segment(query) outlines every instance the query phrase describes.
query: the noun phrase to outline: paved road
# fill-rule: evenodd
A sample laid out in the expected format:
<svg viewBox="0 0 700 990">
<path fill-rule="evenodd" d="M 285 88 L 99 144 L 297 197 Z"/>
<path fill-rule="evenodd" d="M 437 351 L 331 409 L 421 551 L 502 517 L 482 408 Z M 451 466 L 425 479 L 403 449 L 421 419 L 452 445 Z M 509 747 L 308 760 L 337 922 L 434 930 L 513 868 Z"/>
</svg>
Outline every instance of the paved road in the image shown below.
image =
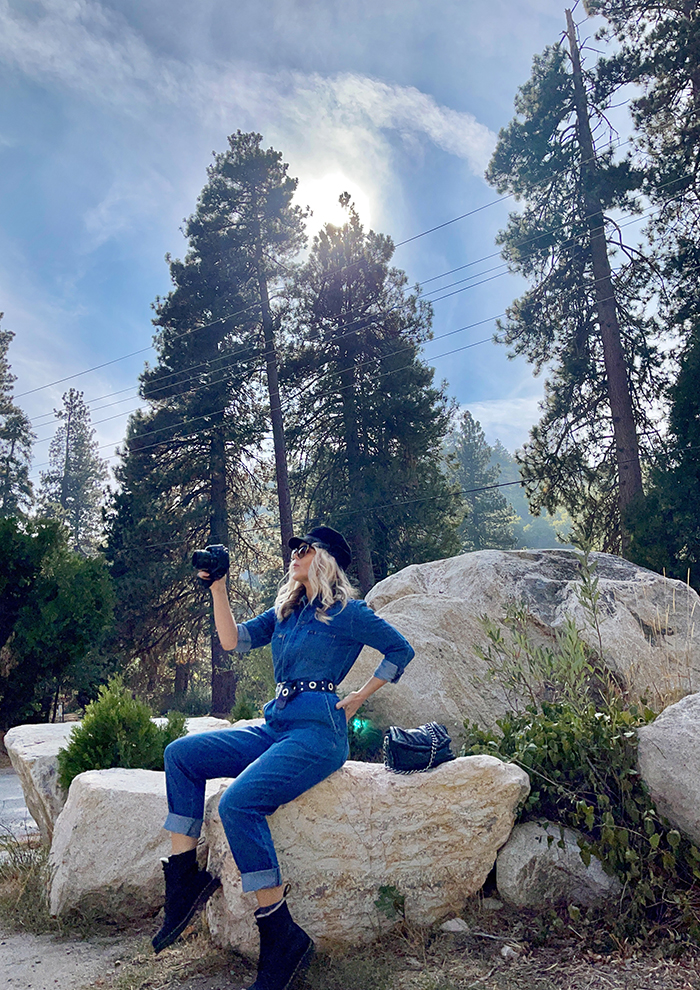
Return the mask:
<svg viewBox="0 0 700 990">
<path fill-rule="evenodd" d="M 19 779 L 11 767 L 2 767 L 0 771 L 0 836 L 9 832 L 15 835 L 22 834 L 26 831 L 34 833 L 38 831 L 36 823 L 29 813 L 26 807 Z"/>
</svg>

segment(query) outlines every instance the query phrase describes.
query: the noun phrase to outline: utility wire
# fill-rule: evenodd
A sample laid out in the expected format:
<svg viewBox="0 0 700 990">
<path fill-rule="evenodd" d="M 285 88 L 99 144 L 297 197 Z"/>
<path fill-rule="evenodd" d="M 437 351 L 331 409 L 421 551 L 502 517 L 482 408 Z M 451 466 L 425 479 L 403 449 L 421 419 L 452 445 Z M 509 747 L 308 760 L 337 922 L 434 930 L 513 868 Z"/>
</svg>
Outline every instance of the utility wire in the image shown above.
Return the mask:
<svg viewBox="0 0 700 990">
<path fill-rule="evenodd" d="M 443 334 L 435 335 L 428 341 L 425 341 L 422 346 L 424 347 L 433 340 L 437 340 L 463 331 L 503 317 L 506 313 L 501 313 L 489 318 L 454 330 L 449 331 Z M 199 391 L 210 388 L 215 385 L 223 383 L 226 379 L 227 364 L 230 364 L 229 356 L 223 354 L 220 361 L 225 362 L 224 366 L 221 370 L 224 372 L 224 376 L 218 379 L 214 379 L 202 384 L 199 388 L 195 389 L 189 390 L 190 395 Z M 495 275 L 487 279 L 463 287 L 439 298 L 446 298 L 468 289 L 476 287 L 495 278 L 500 277 L 499 275 Z M 91 424 L 95 426 L 112 420 L 139 410 L 143 406 L 137 406 L 135 409 L 123 412 Z M 345 337 L 356 333 L 358 328 L 354 325 L 346 334 L 335 335 L 329 340 L 321 343 L 332 344 Z M 433 356 L 425 355 L 425 361 L 436 360 L 475 345 L 471 344 L 463 348 L 459 348 L 454 351 L 450 351 L 443 354 Z M 624 224 L 618 224 L 618 227 L 625 227 L 642 220 L 646 217 L 642 215 L 635 215 Z M 372 318 L 372 322 L 369 326 L 375 325 L 378 320 L 387 315 L 397 307 L 393 307 L 390 310 L 381 312 Z M 293 394 L 290 398 L 285 400 L 285 406 L 287 406 L 303 391 L 308 387 L 307 383 L 304 388 Z M 406 349 L 402 347 L 399 351 L 391 352 L 381 356 L 384 358 L 389 357 Z M 188 381 L 192 381 L 198 375 L 193 375 L 178 384 L 187 384 Z M 371 363 L 374 358 L 355 366 L 355 368 L 360 368 L 367 363 Z M 52 437 L 45 437 L 35 442 L 40 443 L 52 439 Z M 499 338 L 489 338 L 485 340 L 476 342 L 477 344 L 488 342 L 488 340 L 496 340 Z M 203 364 L 211 369 L 211 362 L 206 362 Z M 344 329 L 349 324 L 341 325 L 340 330 Z M 597 279 L 591 283 L 591 286 L 595 286 Z M 360 329 L 367 329 L 366 325 Z M 106 444 L 102 446 L 110 446 L 110 444 Z M 219 410 L 220 413 L 226 410 Z M 122 440 L 116 442 L 123 442 L 124 437 Z M 449 286 L 444 287 L 449 289 Z M 440 301 L 439 299 L 433 301 Z"/>
<path fill-rule="evenodd" d="M 390 509 L 395 507 L 443 499 L 447 502 L 456 495 L 466 496 L 500 489 L 517 485 L 523 488 L 530 482 L 540 482 L 549 480 L 547 475 L 496 483 L 470 488 L 461 488 L 453 489 L 449 494 L 433 495 L 425 495 L 407 499 L 396 500 L 389 502 L 370 504 L 351 512 L 344 511 L 343 515 L 350 516 L 369 510 Z M 161 549 L 165 547 L 180 546 L 190 543 L 188 539 L 161 542 L 156 544 L 133 545 L 117 548 L 116 553 L 132 552 L 139 550 L 150 550 Z M 255 529 L 279 531 L 279 523 L 258 523 Z M 653 456 L 644 452 L 640 452 L 640 456 L 645 460 L 650 460 Z M 700 446 L 682 448 L 686 451 L 700 450 Z"/>
<path fill-rule="evenodd" d="M 440 354 L 431 356 L 426 356 L 425 361 L 433 361 L 465 350 L 484 343 L 495 342 L 502 338 L 496 336 L 486 338 Z M 185 424 L 180 425 L 187 426 L 208 418 L 213 415 L 220 415 L 226 412 L 226 408 L 211 411 L 191 419 Z M 171 441 L 180 443 L 195 436 L 205 435 L 217 427 L 215 425 L 204 430 L 199 430 L 194 434 L 179 435 Z M 140 440 L 144 437 L 168 431 L 173 429 L 172 423 L 170 425 L 154 430 L 144 432 L 137 438 L 133 438 Z M 375 377 L 375 380 L 386 377 L 389 375 L 404 371 L 413 364 L 413 360 L 408 364 L 396 369 L 392 369 Z M 489 322 L 502 317 L 505 314 L 499 314 L 496 316 L 490 317 L 478 323 L 451 332 L 442 336 L 448 336 L 452 333 L 460 332 L 462 329 L 466 329 Z M 320 399 L 332 395 L 336 395 L 344 390 L 349 386 L 341 386 L 320 394 L 315 398 Z M 285 405 L 290 405 L 307 386 L 304 386 L 285 400 Z M 158 441 L 152 444 L 149 444 L 135 448 L 135 452 L 141 452 L 155 446 L 159 446 L 163 441 Z M 403 347 L 395 351 L 380 355 L 381 360 L 401 353 L 407 348 Z M 126 439 L 125 437 L 118 441 L 114 441 L 100 445 L 98 451 L 113 446 L 117 443 L 123 443 Z M 355 366 L 355 371 L 369 363 L 373 363 L 377 358 L 372 358 Z M 42 467 L 48 466 L 48 462 L 33 466 L 32 471 Z M 119 455 L 116 453 L 105 459 L 111 459 Z M 598 280 L 594 280 L 590 283 L 592 288 Z M 614 295 L 608 298 L 615 298 Z"/>
<path fill-rule="evenodd" d="M 93 372 L 153 349 L 153 345 L 148 346 L 121 356 L 71 375 L 17 394 L 14 398 L 21 398 Z M 393 247 L 397 248 L 480 212 L 508 199 L 513 198 L 515 194 L 511 193 L 493 200 L 483 205 L 396 243 Z M 181 336 L 216 325 L 259 306 L 256 302 L 234 313 L 184 332 Z M 585 161 L 562 169 L 551 177 L 553 178 L 568 171 L 580 168 Z M 617 144 L 616 149 L 631 142 L 631 138 Z M 335 270 L 336 274 L 352 266 L 345 266 Z M 597 149 L 590 160 L 595 160 L 599 155 Z M 271 259 L 283 269 L 284 265 L 275 259 Z M 334 273 L 329 271 L 326 276 Z"/>
<path fill-rule="evenodd" d="M 448 298 L 456 294 L 469 288 L 474 288 L 489 281 L 493 280 L 501 275 L 508 274 L 509 270 L 507 263 L 505 263 L 501 266 L 498 266 L 485 272 L 476 273 L 472 276 L 451 284 L 457 285 L 464 281 L 469 281 L 470 279 L 479 278 L 480 275 L 485 274 L 489 271 L 496 271 L 500 268 L 504 269 L 499 275 L 495 275 L 488 279 L 478 282 L 472 284 L 454 292 L 444 295 L 432 300 L 427 300 L 433 303 L 438 302 L 445 298 Z M 480 263 L 485 260 L 488 260 L 499 256 L 501 252 L 497 251 L 485 256 L 458 268 L 449 271 L 440 275 L 435 276 L 422 282 L 416 283 L 417 287 L 423 285 L 452 273 Z M 663 208 L 663 206 L 636 214 L 634 214 L 630 220 L 622 224 L 616 222 L 618 228 L 623 228 L 646 219 Z M 234 312 L 227 317 L 223 317 L 209 324 L 201 325 L 170 339 L 175 340 L 190 333 L 205 329 L 223 321 L 230 319 L 239 314 Z M 249 350 L 249 344 L 244 347 L 240 348 L 238 352 L 234 351 L 233 354 L 222 354 L 220 360 L 229 364 L 237 355 Z M 519 242 L 514 246 L 521 247 L 528 243 L 536 240 L 551 233 L 560 228 L 553 228 L 552 230 L 544 232 L 531 238 L 525 239 L 521 242 Z M 387 316 L 391 312 L 403 305 L 403 301 L 377 315 L 373 319 L 373 323 L 382 316 Z M 152 390 L 147 400 L 150 402 L 159 391 L 166 391 L 170 387 L 162 383 L 160 388 Z M 174 372 L 169 375 L 163 376 L 158 382 L 167 382 L 168 379 L 175 378 L 182 374 L 182 372 Z M 188 371 L 196 371 L 198 368 L 211 367 L 212 362 L 203 362 L 198 365 L 189 368 Z M 434 290 L 430 290 L 423 298 L 427 299 L 431 292 L 441 292 L 452 286 L 444 286 Z M 354 325 L 346 323 L 344 327 L 351 326 L 348 336 L 355 333 L 358 328 Z M 185 384 L 198 376 L 192 375 L 177 384 Z M 123 389 L 119 392 L 109 393 L 99 398 L 107 398 L 114 394 L 119 394 L 127 389 Z M 349 313 L 343 314 L 344 319 L 352 315 L 352 309 Z M 257 307 L 257 302 L 246 308 L 249 309 Z M 265 365 L 261 362 L 258 368 L 262 369 Z M 49 417 L 53 414 L 43 414 L 43 417 Z M 209 383 L 205 383 L 201 388 L 208 387 Z M 587 217 L 582 219 L 583 223 L 587 219 Z M 21 393 L 18 398 L 27 393 Z M 342 339 L 342 335 L 335 338 Z M 678 180 L 669 180 L 671 183 Z M 666 202 L 672 202 L 673 198 L 668 201 Z M 341 325 L 340 330 L 345 328 Z M 98 399 L 90 401 L 100 401 Z M 63 378 L 61 381 L 68 380 Z M 354 311 L 359 313 L 359 310 Z M 108 408 L 106 406 L 101 408 Z M 582 234 L 582 237 L 586 235 Z M 124 413 L 126 416 L 128 413 Z"/>
</svg>

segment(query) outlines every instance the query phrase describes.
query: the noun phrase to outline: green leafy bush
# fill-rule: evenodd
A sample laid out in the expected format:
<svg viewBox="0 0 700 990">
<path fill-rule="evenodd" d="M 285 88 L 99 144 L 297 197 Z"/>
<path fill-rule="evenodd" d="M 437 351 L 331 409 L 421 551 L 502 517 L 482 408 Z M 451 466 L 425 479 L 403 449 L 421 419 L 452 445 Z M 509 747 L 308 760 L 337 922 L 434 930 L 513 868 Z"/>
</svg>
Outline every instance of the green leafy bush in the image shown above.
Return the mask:
<svg viewBox="0 0 700 990">
<path fill-rule="evenodd" d="M 610 700 L 602 711 L 593 704 L 573 707 L 569 702 L 543 703 L 540 711 L 534 706 L 522 713 L 513 713 L 498 721 L 500 736 L 466 721 L 463 756 L 485 752 L 516 763 L 530 774 L 532 790 L 520 814 L 523 819 L 545 819 L 578 829 L 583 833 L 581 855 L 586 864 L 594 854 L 608 872 L 618 875 L 624 886 L 623 913 L 636 920 L 646 917 L 657 922 L 671 913 L 689 923 L 695 935 L 700 935 L 700 917 L 693 887 L 700 878 L 700 851 L 659 816 L 637 769 L 637 728 L 652 721 L 655 713 L 645 707 L 624 707 L 619 700 Z"/>
<path fill-rule="evenodd" d="M 348 722 L 349 759 L 354 761 L 367 762 L 382 762 L 383 757 L 382 752 L 383 732 L 368 719 L 358 713 Z"/>
<path fill-rule="evenodd" d="M 68 746 L 58 752 L 59 781 L 66 790 L 76 775 L 84 771 L 117 767 L 162 770 L 165 747 L 172 741 L 185 734 L 185 716 L 176 712 L 169 713 L 167 723 L 161 726 L 152 721 L 149 707 L 132 696 L 119 678 L 113 678 L 108 685 L 100 688 L 98 699 L 87 706 L 82 723 L 73 732 Z"/>
<path fill-rule="evenodd" d="M 233 723 L 239 720 L 248 720 L 257 718 L 261 716 L 261 710 L 259 705 L 253 700 L 245 696 L 236 700 L 228 719 Z"/>
<path fill-rule="evenodd" d="M 529 636 L 527 608 L 513 603 L 506 611 L 502 628 L 483 619 L 488 645 L 478 652 L 489 665 L 489 676 L 503 686 L 514 710 L 497 722 L 498 732 L 485 731 L 467 720 L 462 755 L 488 753 L 521 766 L 531 777 L 531 793 L 520 813 L 521 819 L 544 819 L 580 830 L 582 860 L 587 863 L 594 854 L 609 873 L 617 875 L 623 884 L 620 917 L 638 925 L 646 918 L 653 923 L 684 924 L 696 939 L 700 936 L 700 896 L 694 891 L 700 878 L 700 851 L 659 816 L 637 769 L 637 729 L 655 719 L 655 713 L 645 705 L 628 705 L 621 689 L 602 663 L 603 650 L 600 632 L 598 579 L 588 551 L 576 555 L 579 563 L 578 598 L 597 641 L 595 649 L 585 642 L 572 618 L 568 618 L 550 648 L 536 645 Z"/>
</svg>

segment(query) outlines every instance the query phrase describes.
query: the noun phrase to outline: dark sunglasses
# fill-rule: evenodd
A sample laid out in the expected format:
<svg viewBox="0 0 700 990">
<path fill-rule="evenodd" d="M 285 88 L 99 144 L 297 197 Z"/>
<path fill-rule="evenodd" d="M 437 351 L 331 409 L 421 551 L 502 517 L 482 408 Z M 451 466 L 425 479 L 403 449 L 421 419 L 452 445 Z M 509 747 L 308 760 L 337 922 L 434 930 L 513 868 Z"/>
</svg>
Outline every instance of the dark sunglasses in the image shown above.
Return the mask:
<svg viewBox="0 0 700 990">
<path fill-rule="evenodd" d="M 295 557 L 300 559 L 304 557 L 308 552 L 314 549 L 314 547 L 308 544 L 302 544 L 293 549 L 291 553 L 291 557 L 294 558 Z"/>
</svg>

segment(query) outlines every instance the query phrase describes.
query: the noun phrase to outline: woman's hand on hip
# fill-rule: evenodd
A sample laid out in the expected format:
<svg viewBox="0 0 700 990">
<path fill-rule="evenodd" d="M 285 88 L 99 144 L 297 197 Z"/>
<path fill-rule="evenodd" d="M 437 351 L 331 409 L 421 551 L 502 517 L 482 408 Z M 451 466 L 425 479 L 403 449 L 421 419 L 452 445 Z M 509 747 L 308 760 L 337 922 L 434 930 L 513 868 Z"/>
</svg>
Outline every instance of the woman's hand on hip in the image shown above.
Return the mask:
<svg viewBox="0 0 700 990">
<path fill-rule="evenodd" d="M 336 709 L 345 709 L 346 719 L 348 722 L 353 718 L 362 705 L 366 700 L 366 698 L 360 691 L 352 692 L 336 704 Z"/>
<path fill-rule="evenodd" d="M 336 704 L 336 708 L 345 710 L 347 722 L 354 716 L 362 705 L 374 692 L 387 683 L 386 680 L 372 676 L 359 691 L 352 692 Z"/>
</svg>

